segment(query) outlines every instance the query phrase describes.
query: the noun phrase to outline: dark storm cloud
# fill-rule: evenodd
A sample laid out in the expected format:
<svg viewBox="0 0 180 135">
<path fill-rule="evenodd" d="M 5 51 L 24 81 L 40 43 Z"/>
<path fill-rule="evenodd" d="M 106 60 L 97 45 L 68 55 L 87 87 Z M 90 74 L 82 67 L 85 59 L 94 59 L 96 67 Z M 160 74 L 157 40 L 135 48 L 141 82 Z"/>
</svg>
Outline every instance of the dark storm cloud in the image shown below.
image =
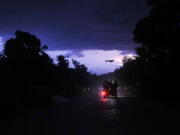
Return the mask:
<svg viewBox="0 0 180 135">
<path fill-rule="evenodd" d="M 10 34 L 8 33 L 17 30 L 15 29 L 20 29 L 31 32 L 35 34 L 39 37 L 54 50 L 59 49 L 113 49 L 132 50 L 134 46 L 131 40 L 132 36 L 132 31 L 137 21 L 145 15 L 147 14 L 147 9 L 145 0 L 79 0 L 7 0 L 1 2 L 0 9 L 0 17 L 4 22 L 0 21 L 0 36 L 6 36 Z"/>
</svg>

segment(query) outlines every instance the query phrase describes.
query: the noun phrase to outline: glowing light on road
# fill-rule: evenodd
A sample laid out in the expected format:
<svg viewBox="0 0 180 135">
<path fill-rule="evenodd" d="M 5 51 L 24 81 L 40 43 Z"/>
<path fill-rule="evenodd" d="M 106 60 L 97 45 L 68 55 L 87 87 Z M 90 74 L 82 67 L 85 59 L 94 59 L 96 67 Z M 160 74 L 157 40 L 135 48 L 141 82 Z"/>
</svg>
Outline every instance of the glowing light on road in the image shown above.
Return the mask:
<svg viewBox="0 0 180 135">
<path fill-rule="evenodd" d="M 103 97 L 108 95 L 107 91 L 103 90 L 100 92 L 101 97 L 102 96 Z"/>
<path fill-rule="evenodd" d="M 102 96 L 105 96 L 106 94 L 106 92 L 104 90 L 102 93 Z"/>
<path fill-rule="evenodd" d="M 103 103 L 107 102 L 107 101 L 106 97 L 105 99 L 101 99 L 102 104 Z"/>
</svg>

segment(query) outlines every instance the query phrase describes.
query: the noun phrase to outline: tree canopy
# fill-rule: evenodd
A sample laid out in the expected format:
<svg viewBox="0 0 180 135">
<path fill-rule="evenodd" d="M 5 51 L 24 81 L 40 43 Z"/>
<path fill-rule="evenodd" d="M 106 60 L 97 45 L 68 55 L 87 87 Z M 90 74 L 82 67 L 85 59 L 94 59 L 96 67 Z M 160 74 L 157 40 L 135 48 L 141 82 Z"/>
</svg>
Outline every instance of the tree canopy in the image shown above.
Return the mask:
<svg viewBox="0 0 180 135">
<path fill-rule="evenodd" d="M 140 96 L 145 97 L 157 98 L 174 97 L 180 97 L 180 92 L 174 88 L 178 87 L 178 82 L 177 75 L 179 72 L 179 56 L 180 34 L 180 1 L 176 0 L 148 0 L 150 7 L 151 5 L 151 10 L 150 14 L 139 21 L 136 26 L 134 30 L 134 39 L 133 37 L 134 42 L 139 44 L 139 47 L 136 48 L 137 56 L 135 60 L 131 60 L 125 61 L 124 66 L 120 69 L 116 71 L 119 76 L 120 80 L 127 86 L 132 88 L 132 89 L 140 91 Z"/>
<path fill-rule="evenodd" d="M 0 72 L 1 78 L 0 76 L 1 87 L 0 96 L 1 102 L 5 106 L 7 105 L 14 110 L 18 109 L 19 103 L 26 107 L 32 106 L 31 107 L 43 104 L 52 103 L 52 97 L 55 95 L 67 96 L 68 97 L 81 95 L 86 91 L 84 90 L 90 89 L 91 85 L 93 81 L 96 76 L 90 73 L 85 65 L 81 64 L 75 60 L 72 61 L 74 68 L 70 67 L 69 60 L 65 57 L 61 55 L 57 56 L 57 64 L 53 63 L 53 61 L 48 55 L 45 51 L 49 47 L 46 45 L 42 45 L 41 40 L 34 35 L 27 32 L 20 31 L 16 31 L 14 37 L 6 41 L 3 51 L 0 55 Z"/>
</svg>

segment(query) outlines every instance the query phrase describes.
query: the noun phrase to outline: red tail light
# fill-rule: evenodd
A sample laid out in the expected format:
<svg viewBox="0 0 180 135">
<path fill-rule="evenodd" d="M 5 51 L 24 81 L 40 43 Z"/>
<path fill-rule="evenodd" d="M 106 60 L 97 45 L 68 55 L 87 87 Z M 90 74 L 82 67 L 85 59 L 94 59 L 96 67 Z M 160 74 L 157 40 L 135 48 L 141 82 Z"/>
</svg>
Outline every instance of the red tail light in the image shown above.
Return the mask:
<svg viewBox="0 0 180 135">
<path fill-rule="evenodd" d="M 100 96 L 106 96 L 107 94 L 107 92 L 103 90 L 103 92 L 102 90 L 100 94 L 102 95 Z"/>
</svg>

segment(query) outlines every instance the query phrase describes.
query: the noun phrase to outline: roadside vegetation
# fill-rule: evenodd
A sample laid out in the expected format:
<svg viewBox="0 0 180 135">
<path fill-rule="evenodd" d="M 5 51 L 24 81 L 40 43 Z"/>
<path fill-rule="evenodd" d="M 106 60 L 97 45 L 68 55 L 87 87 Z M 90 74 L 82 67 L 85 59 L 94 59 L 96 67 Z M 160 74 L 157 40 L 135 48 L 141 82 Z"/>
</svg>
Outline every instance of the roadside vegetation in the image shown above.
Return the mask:
<svg viewBox="0 0 180 135">
<path fill-rule="evenodd" d="M 95 80 L 99 80 L 97 76 L 89 72 L 86 66 L 82 64 L 75 60 L 72 60 L 74 67 L 69 67 L 69 62 L 65 57 L 61 55 L 57 56 L 58 63 L 54 64 L 52 60 L 45 51 L 49 47 L 45 45 L 42 45 L 40 40 L 36 36 L 29 33 L 20 31 L 15 31 L 15 37 L 8 40 L 6 42 L 4 45 L 4 49 L 0 56 L 0 102 L 2 110 L 5 114 L 14 112 L 24 108 L 44 106 L 45 105 L 52 104 L 53 100 L 53 96 L 61 95 L 68 98 L 76 96 L 81 96 L 86 92 L 91 90 Z"/>
<path fill-rule="evenodd" d="M 138 46 L 136 49 L 137 56 L 136 59 L 125 58 L 123 63 L 125 63 L 123 67 L 115 71 L 115 75 L 124 87 L 127 87 L 130 92 L 138 97 L 152 99 L 156 99 L 164 102 L 168 102 L 172 100 L 177 102 L 173 103 L 179 103 L 180 94 L 179 87 L 179 56 L 180 34 L 180 1 L 176 0 L 168 1 L 170 0 L 149 0 L 149 5 L 151 8 L 150 14 L 139 21 L 136 26 L 134 30 L 134 36 L 133 38 L 134 42 L 138 44 Z"/>
</svg>

